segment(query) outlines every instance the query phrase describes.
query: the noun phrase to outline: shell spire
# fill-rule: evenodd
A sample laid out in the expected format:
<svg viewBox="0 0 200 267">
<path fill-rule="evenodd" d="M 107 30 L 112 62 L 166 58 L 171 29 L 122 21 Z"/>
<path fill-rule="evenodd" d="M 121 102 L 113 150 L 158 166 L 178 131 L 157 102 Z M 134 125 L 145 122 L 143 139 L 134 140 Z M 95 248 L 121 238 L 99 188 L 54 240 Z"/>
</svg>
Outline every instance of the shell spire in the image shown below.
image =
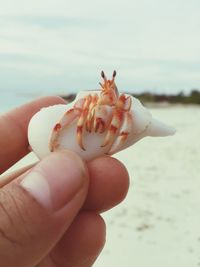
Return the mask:
<svg viewBox="0 0 200 267">
<path fill-rule="evenodd" d="M 148 136 L 157 137 L 162 137 L 174 135 L 176 131 L 174 128 L 169 126 L 158 120 L 154 118 L 152 118 L 151 122 L 148 127 L 147 132 Z"/>
</svg>

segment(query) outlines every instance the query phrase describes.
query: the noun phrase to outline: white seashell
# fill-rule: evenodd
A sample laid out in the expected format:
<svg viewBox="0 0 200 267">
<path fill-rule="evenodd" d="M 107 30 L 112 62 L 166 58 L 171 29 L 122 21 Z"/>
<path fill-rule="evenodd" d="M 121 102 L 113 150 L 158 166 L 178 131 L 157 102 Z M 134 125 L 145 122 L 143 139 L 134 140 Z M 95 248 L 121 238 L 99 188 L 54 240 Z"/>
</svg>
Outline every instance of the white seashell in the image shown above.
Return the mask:
<svg viewBox="0 0 200 267">
<path fill-rule="evenodd" d="M 76 98 L 72 103 L 65 105 L 57 105 L 44 108 L 34 115 L 29 124 L 28 133 L 29 143 L 33 150 L 40 159 L 51 153 L 49 144 L 54 126 L 58 123 L 65 113 L 71 108 L 77 100 L 82 98 L 89 94 L 97 93 L 99 95 L 101 91 L 83 91 L 78 94 Z M 166 136 L 175 134 L 175 129 L 166 125 L 152 117 L 151 113 L 143 106 L 139 100 L 131 96 L 132 102 L 131 108 L 132 120 L 131 131 L 124 143 L 117 152 L 126 148 L 132 145 L 141 139 L 146 136 Z M 78 145 L 76 137 L 76 128 L 77 118 L 67 127 L 63 129 L 59 137 L 59 149 L 66 149 L 71 150 L 77 153 L 85 160 L 89 160 L 105 154 L 110 150 L 111 146 L 101 147 L 107 131 L 103 133 L 88 132 L 86 131 L 83 132 L 83 140 L 85 151 Z"/>
</svg>

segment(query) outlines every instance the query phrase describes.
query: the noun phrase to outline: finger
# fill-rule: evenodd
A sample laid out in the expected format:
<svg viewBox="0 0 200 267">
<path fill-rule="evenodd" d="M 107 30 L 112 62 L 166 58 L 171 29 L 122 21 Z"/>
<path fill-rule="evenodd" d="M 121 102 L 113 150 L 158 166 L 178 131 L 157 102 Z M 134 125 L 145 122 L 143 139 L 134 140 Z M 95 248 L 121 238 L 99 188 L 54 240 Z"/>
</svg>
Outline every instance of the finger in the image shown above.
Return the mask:
<svg viewBox="0 0 200 267">
<path fill-rule="evenodd" d="M 0 253 L 1 265 L 5 267 L 15 266 L 16 267 L 35 266 L 47 255 L 66 231 L 79 211 L 86 197 L 88 186 L 88 173 L 83 162 L 78 156 L 71 152 L 53 153 L 40 162 L 29 171 L 13 182 L 3 187 L 0 191 Z"/>
<path fill-rule="evenodd" d="M 122 201 L 125 197 L 127 193 L 129 185 L 129 176 L 127 171 L 125 167 L 121 162 L 114 158 L 106 156 L 108 157 L 101 157 L 94 160 L 88 163 L 88 168 L 91 179 L 90 180 L 90 185 L 88 195 L 85 203 L 84 208 L 88 210 L 95 210 L 99 212 L 107 210 L 113 207 Z"/>
<path fill-rule="evenodd" d="M 0 155 L 0 173 L 3 172 L 29 152 L 28 149 L 27 130 L 28 124 L 32 116 L 43 107 L 52 105 L 66 103 L 59 97 L 45 97 L 40 99 L 39 99 L 24 105 L 9 112 L 5 114 L 0 117 L 0 123 L 1 127 L 0 136 L 0 148 L 1 146 Z"/>
<path fill-rule="evenodd" d="M 73 223 L 63 237 L 52 251 L 37 267 L 48 267 L 52 265 L 66 267 L 88 267 L 92 266 L 95 261 L 100 253 L 105 243 L 105 224 L 101 216 L 96 213 L 92 212 L 81 212 L 76 218 Z"/>
<path fill-rule="evenodd" d="M 127 171 L 124 165 L 115 158 L 107 157 L 101 157 L 92 161 L 87 164 L 91 179 L 90 180 L 90 185 L 86 201 L 84 205 L 84 209 L 89 210 L 100 212 L 107 210 L 113 207 L 122 201 L 125 197 L 127 193 L 129 185 L 129 176 Z M 12 177 L 10 177 L 10 174 L 3 176 L 0 180 L 0 187 L 4 185 L 17 177 L 24 169 L 21 169 L 11 174 Z M 26 171 L 29 167 L 25 167 L 24 171 Z"/>
<path fill-rule="evenodd" d="M 36 163 L 35 163 L 28 165 L 12 172 L 8 174 L 2 175 L 0 177 L 0 188 L 1 188 L 7 184 L 11 182 L 19 176 L 23 174 L 29 170 L 34 166 L 35 166 Z"/>
</svg>

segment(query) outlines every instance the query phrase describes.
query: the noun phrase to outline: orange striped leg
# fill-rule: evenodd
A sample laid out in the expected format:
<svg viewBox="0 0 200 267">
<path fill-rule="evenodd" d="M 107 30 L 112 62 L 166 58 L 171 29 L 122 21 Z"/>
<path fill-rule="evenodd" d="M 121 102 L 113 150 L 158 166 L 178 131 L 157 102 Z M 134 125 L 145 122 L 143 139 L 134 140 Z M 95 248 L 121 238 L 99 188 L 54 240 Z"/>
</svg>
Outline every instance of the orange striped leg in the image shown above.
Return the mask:
<svg viewBox="0 0 200 267">
<path fill-rule="evenodd" d="M 99 98 L 97 94 L 93 94 L 95 95 L 92 95 L 91 104 L 90 102 L 88 114 L 86 122 L 86 129 L 88 132 L 92 132 L 93 128 L 94 117 L 95 113 L 95 107 L 97 104 L 98 98 Z"/>
<path fill-rule="evenodd" d="M 77 125 L 77 141 L 80 147 L 84 150 L 86 149 L 84 148 L 82 139 L 84 123 L 86 122 L 89 110 L 89 106 L 90 106 L 92 100 L 92 96 L 90 95 L 89 95 L 85 97 L 85 99 L 82 110 L 80 117 L 78 120 Z"/>
<path fill-rule="evenodd" d="M 51 136 L 49 146 L 50 151 L 53 152 L 59 146 L 58 139 L 61 131 L 72 122 L 79 116 L 80 116 L 80 109 L 75 108 L 71 108 L 73 109 L 68 110 L 64 115 L 60 121 L 54 127 Z"/>
<path fill-rule="evenodd" d="M 130 96 L 126 97 L 123 93 L 122 95 L 120 95 L 116 104 L 116 107 L 120 109 L 123 109 L 125 111 L 129 111 L 131 107 L 132 101 L 131 97 Z"/>
<path fill-rule="evenodd" d="M 109 144 L 113 143 L 119 128 L 120 128 L 123 118 L 123 113 L 125 113 L 121 110 L 115 110 L 109 127 L 108 126 L 108 131 L 104 140 L 103 145 L 102 143 L 101 147 L 104 147 L 108 145 Z"/>
<path fill-rule="evenodd" d="M 111 122 L 109 129 L 108 127 L 108 132 L 102 145 L 102 147 L 114 142 L 116 135 L 124 120 L 124 115 L 126 111 L 130 110 L 131 106 L 131 97 L 127 97 L 123 94 L 121 95 L 120 95 L 118 100 L 116 104 L 116 109 L 114 113 L 113 118 Z M 126 121 L 126 118 L 125 119 Z"/>
<path fill-rule="evenodd" d="M 107 129 L 111 122 L 112 118 L 112 107 L 107 105 L 97 105 L 94 110 L 94 131 L 100 133 L 102 133 Z"/>
<path fill-rule="evenodd" d="M 120 150 L 120 149 L 123 145 L 127 139 L 129 134 L 130 134 L 132 126 L 132 115 L 128 112 L 127 111 L 124 115 L 123 121 L 121 126 L 119 134 L 115 140 L 107 154 L 109 154 L 110 155 L 115 153 Z"/>
</svg>

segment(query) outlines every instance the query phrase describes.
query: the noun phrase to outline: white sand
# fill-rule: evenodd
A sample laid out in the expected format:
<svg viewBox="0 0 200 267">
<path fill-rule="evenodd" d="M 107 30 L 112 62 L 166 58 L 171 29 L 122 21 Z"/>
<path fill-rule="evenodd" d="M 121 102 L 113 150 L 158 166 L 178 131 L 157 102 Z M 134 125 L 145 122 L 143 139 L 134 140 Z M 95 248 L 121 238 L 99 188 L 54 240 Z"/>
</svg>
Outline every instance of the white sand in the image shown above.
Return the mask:
<svg viewBox="0 0 200 267">
<path fill-rule="evenodd" d="M 196 107 L 180 107 L 182 106 L 159 109 L 152 109 L 153 114 L 164 121 L 175 126 L 178 132 L 174 137 L 164 138 L 146 138 L 127 150 L 120 153 L 116 156 L 127 166 L 131 179 L 131 185 L 129 193 L 126 199 L 121 205 L 104 215 L 106 221 L 108 226 L 107 235 L 107 242 L 102 255 L 94 266 L 97 267 L 104 266 L 123 267 L 191 267 L 200 266 L 200 157 L 200 108 Z"/>
<path fill-rule="evenodd" d="M 131 185 L 129 193 L 125 201 L 116 208 L 109 212 L 103 214 L 107 224 L 107 242 L 102 254 L 94 266 L 97 267 L 161 267 L 193 267 L 200 266 L 200 157 L 200 108 L 191 106 L 188 107 L 176 106 L 175 107 L 151 109 L 153 114 L 165 122 L 170 124 L 176 128 L 178 132 L 174 137 L 164 138 L 146 138 L 127 150 L 120 153 L 116 156 L 119 159 L 126 165 L 129 171 L 131 179 Z M 32 161 L 34 156 L 29 156 L 24 163 L 22 160 L 18 165 L 23 165 Z"/>
</svg>

